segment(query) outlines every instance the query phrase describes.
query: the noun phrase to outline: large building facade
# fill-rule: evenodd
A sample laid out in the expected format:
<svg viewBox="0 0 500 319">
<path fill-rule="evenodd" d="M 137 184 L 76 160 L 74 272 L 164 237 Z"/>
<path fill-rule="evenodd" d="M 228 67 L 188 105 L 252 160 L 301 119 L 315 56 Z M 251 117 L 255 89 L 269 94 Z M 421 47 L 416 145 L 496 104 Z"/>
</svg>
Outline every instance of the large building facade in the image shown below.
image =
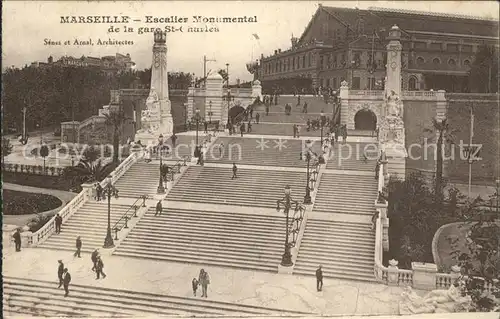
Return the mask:
<svg viewBox="0 0 500 319">
<path fill-rule="evenodd" d="M 402 32 L 402 90 L 437 90 L 442 89 L 448 92 L 469 92 L 467 76 L 470 66 L 479 47 L 484 44 L 492 45 L 498 48 L 498 21 L 446 14 L 434 14 L 403 10 L 371 8 L 366 10 L 330 7 L 320 5 L 300 38 L 291 38 L 291 48 L 285 51 L 277 50 L 270 56 L 262 55 L 258 65 L 258 75 L 265 93 L 278 88 L 284 93 L 290 93 L 295 90 L 309 92 L 319 87 L 330 87 L 336 90 L 345 79 L 352 89 L 371 90 L 382 89 L 386 72 L 386 37 L 389 30 L 393 25 L 398 25 Z"/>
<path fill-rule="evenodd" d="M 135 62 L 132 61 L 130 54 L 125 55 L 118 53 L 114 56 L 106 56 L 98 58 L 98 57 L 83 56 L 79 58 L 70 56 L 64 56 L 55 62 L 52 56 L 48 57 L 47 62 L 32 62 L 31 67 L 74 67 L 97 68 L 109 74 L 112 74 L 120 72 L 129 71 L 135 66 Z"/>
</svg>

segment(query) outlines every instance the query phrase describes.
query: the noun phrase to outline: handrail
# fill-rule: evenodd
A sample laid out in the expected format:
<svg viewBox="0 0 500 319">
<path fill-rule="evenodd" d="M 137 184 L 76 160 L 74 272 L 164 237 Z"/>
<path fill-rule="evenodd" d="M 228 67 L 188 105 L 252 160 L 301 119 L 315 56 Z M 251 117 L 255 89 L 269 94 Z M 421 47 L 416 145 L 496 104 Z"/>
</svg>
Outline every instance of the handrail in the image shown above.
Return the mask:
<svg viewBox="0 0 500 319">
<path fill-rule="evenodd" d="M 176 170 L 172 170 L 170 173 L 172 176 L 172 182 L 174 179 L 175 174 L 181 173 L 180 172 L 181 170 L 181 166 L 187 166 L 187 160 L 188 162 L 190 157 L 189 155 L 185 155 L 179 160 L 171 166 L 168 167 L 175 168 L 176 168 Z M 170 181 L 168 179 L 168 174 L 167 176 L 166 175 L 167 179 L 166 181 Z M 181 160 L 184 163 L 182 164 L 181 165 Z"/>
<path fill-rule="evenodd" d="M 137 202 L 142 200 L 142 207 L 145 207 L 145 200 L 149 198 L 147 195 L 141 195 L 141 196 L 136 199 L 136 200 L 127 210 L 117 221 L 113 226 L 112 228 L 115 232 L 115 240 L 118 240 L 118 232 L 120 231 L 124 228 L 128 228 L 128 221 L 132 218 L 137 216 L 138 205 L 136 205 Z M 128 215 L 130 211 L 131 213 L 133 209 L 133 214 L 130 218 Z M 123 224 L 120 228 L 119 225 L 123 220 Z"/>
</svg>

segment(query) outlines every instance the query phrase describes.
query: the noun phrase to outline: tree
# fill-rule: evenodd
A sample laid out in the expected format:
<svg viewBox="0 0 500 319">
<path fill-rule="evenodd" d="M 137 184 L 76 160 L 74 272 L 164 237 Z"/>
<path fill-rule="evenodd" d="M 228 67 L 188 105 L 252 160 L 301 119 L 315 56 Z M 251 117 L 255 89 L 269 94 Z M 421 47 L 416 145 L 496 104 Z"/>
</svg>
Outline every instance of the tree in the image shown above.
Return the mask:
<svg viewBox="0 0 500 319">
<path fill-rule="evenodd" d="M 45 144 L 43 144 L 40 149 L 40 155 L 43 159 L 44 162 L 43 167 L 43 171 L 45 174 L 45 159 L 49 154 L 49 147 Z"/>
<path fill-rule="evenodd" d="M 100 150 L 97 148 L 93 146 L 86 146 L 84 150 L 82 154 L 82 155 L 84 159 L 85 160 L 89 162 L 93 162 L 100 158 Z"/>
<path fill-rule="evenodd" d="M 10 145 L 10 140 L 7 138 L 3 137 L 2 140 L 2 159 L 4 160 L 6 156 L 7 156 L 12 153 L 12 151 L 13 147 L 11 143 Z"/>
<path fill-rule="evenodd" d="M 458 238 L 450 239 L 450 243 L 453 249 L 451 254 L 460 267 L 464 276 L 465 290 L 466 294 L 470 296 L 474 306 L 473 311 L 482 312 L 500 310 L 500 230 L 500 226 L 496 219 L 496 213 L 483 207 L 488 203 L 479 197 L 458 209 L 462 219 L 462 223 L 460 227 L 464 227 L 467 231 L 467 237 L 465 248 L 459 246 L 460 242 Z M 492 286 L 491 292 L 483 290 L 486 283 Z"/>
<path fill-rule="evenodd" d="M 472 92 L 479 93 L 494 93 L 498 92 L 498 67 L 499 53 L 494 46 L 484 44 L 478 48 L 474 60 L 468 73 L 469 86 Z"/>
<path fill-rule="evenodd" d="M 227 82 L 228 80 L 228 75 L 227 71 L 223 69 L 219 69 L 218 72 L 219 75 L 223 78 L 224 82 Z"/>
<path fill-rule="evenodd" d="M 113 162 L 118 164 L 119 160 L 119 152 L 120 136 L 123 130 L 123 126 L 125 122 L 129 119 L 121 107 L 116 111 L 111 111 L 107 114 L 105 114 L 106 120 L 106 125 L 112 127 L 113 133 Z"/>
<path fill-rule="evenodd" d="M 116 164 L 112 162 L 103 165 L 102 161 L 100 159 L 93 162 L 88 161 L 84 160 L 80 161 L 76 166 L 70 166 L 65 168 L 63 174 L 64 176 L 73 180 L 73 184 L 79 185 L 83 183 L 89 183 L 100 182 L 110 174 L 116 166 Z"/>
<path fill-rule="evenodd" d="M 444 145 L 449 143 L 453 143 L 453 135 L 456 130 L 452 130 L 446 118 L 440 121 L 433 117 L 432 122 L 432 129 L 425 129 L 426 132 L 431 133 L 438 132 L 436 147 L 437 154 L 436 159 L 436 170 L 434 188 L 434 193 L 436 201 L 436 205 L 442 202 L 443 192 L 444 187 L 443 172 L 443 161 Z"/>
</svg>

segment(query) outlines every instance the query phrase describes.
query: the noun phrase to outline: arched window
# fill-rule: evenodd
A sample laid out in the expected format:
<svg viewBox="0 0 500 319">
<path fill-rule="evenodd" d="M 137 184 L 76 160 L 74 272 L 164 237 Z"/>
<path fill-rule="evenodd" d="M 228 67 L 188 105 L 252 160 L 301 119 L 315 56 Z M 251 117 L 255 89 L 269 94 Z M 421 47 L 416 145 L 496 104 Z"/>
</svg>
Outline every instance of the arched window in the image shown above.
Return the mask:
<svg viewBox="0 0 500 319">
<path fill-rule="evenodd" d="M 417 81 L 416 77 L 412 76 L 409 79 L 408 88 L 410 91 L 414 91 L 417 90 Z"/>
<path fill-rule="evenodd" d="M 425 61 L 423 57 L 418 57 L 417 60 L 417 64 L 421 65 L 425 63 Z"/>
<path fill-rule="evenodd" d="M 453 59 L 449 59 L 448 61 L 448 65 L 453 66 L 457 65 L 456 64 L 456 61 Z"/>
<path fill-rule="evenodd" d="M 467 59 L 466 58 L 463 62 L 463 65 L 467 67 L 471 66 L 470 65 L 470 61 Z"/>
<path fill-rule="evenodd" d="M 305 68 L 306 64 L 306 57 L 304 54 L 302 57 L 302 68 Z"/>
<path fill-rule="evenodd" d="M 312 60 L 311 53 L 309 53 L 308 56 L 308 67 L 311 67 Z"/>
<path fill-rule="evenodd" d="M 433 64 L 440 64 L 441 62 L 439 58 L 434 58 L 433 60 Z"/>
</svg>

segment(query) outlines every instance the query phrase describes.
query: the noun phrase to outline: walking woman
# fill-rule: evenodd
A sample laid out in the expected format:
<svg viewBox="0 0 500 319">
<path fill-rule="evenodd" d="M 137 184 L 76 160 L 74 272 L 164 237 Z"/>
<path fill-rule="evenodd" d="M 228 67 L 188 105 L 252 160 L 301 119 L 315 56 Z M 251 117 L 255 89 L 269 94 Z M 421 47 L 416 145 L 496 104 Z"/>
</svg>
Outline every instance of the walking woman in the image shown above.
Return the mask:
<svg viewBox="0 0 500 319">
<path fill-rule="evenodd" d="M 202 286 L 202 293 L 201 297 L 203 297 L 207 298 L 207 290 L 208 286 L 210 283 L 210 279 L 208 273 L 203 270 L 205 269 L 201 269 L 199 275 L 198 283 Z"/>
</svg>

